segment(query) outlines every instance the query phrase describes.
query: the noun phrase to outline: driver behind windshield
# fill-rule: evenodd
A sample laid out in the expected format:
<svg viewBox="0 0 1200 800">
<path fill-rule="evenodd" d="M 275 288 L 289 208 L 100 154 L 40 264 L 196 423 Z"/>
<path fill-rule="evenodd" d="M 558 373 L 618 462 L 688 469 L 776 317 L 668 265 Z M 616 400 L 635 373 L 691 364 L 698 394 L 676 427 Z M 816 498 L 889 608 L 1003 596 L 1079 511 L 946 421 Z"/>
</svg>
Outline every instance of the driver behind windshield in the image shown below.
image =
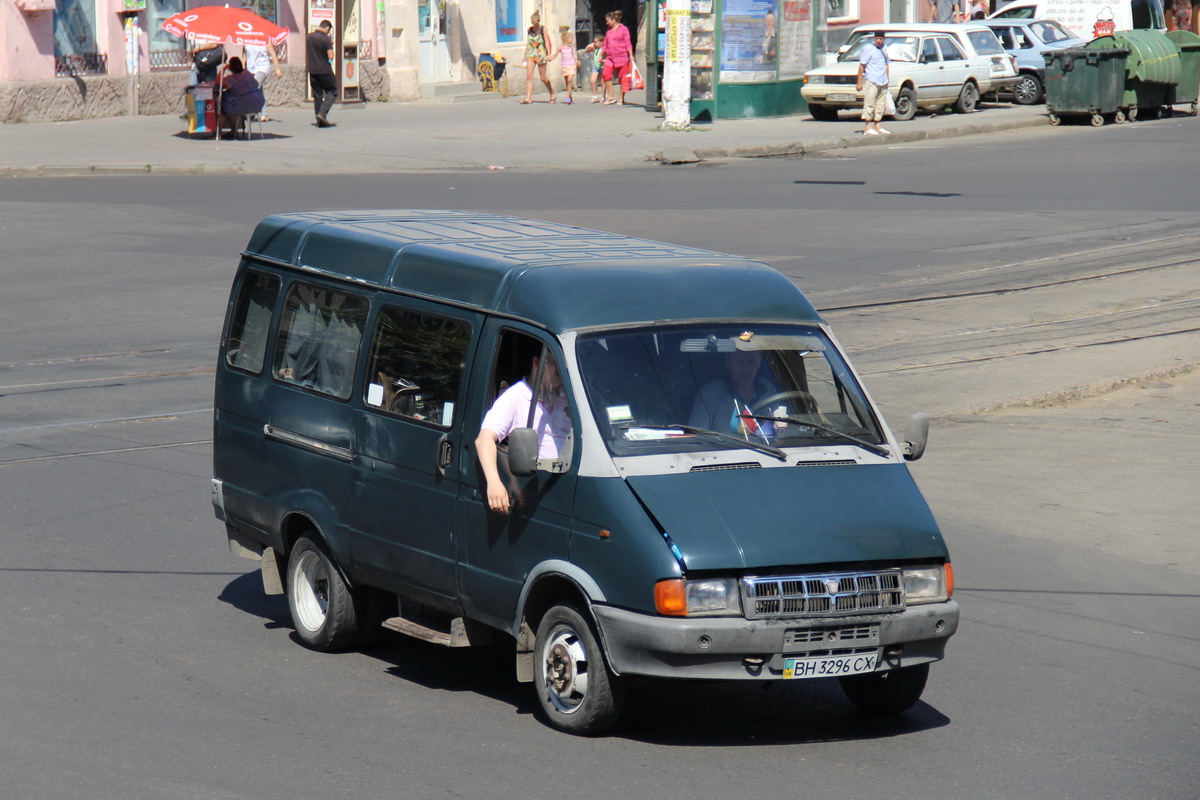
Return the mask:
<svg viewBox="0 0 1200 800">
<path fill-rule="evenodd" d="M 710 382 L 701 388 L 694 401 L 688 425 L 714 431 L 744 436 L 748 434 L 770 438 L 775 434 L 772 422 L 750 418 L 751 414 L 770 415 L 770 411 L 759 408 L 759 402 L 779 392 L 772 383 L 758 374 L 763 358 L 758 350 L 736 350 L 724 356 L 725 365 L 728 375 Z"/>
</svg>

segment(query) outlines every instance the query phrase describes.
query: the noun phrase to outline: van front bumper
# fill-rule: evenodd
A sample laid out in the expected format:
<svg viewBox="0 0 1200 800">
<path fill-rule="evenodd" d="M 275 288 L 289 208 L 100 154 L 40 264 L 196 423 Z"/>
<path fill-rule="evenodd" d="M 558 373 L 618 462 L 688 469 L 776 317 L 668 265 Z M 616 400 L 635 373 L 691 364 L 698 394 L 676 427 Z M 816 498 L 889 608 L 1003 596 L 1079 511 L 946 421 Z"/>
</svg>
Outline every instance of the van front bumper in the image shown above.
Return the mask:
<svg viewBox="0 0 1200 800">
<path fill-rule="evenodd" d="M 617 674 L 717 680 L 767 680 L 783 678 L 784 658 L 875 651 L 879 653 L 878 672 L 942 660 L 947 639 L 958 629 L 959 605 L 951 601 L 914 606 L 893 614 L 797 619 L 747 620 L 743 618 L 673 618 L 647 615 L 604 605 L 592 606 L 611 666 Z"/>
</svg>

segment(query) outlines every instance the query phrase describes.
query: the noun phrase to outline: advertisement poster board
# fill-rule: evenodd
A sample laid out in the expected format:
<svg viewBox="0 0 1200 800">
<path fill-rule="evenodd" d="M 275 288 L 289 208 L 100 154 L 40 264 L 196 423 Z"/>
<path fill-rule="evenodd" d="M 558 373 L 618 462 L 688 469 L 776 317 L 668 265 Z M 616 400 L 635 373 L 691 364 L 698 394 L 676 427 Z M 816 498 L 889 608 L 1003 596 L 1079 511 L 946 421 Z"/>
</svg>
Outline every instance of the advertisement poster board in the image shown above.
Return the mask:
<svg viewBox="0 0 1200 800">
<path fill-rule="evenodd" d="M 777 0 L 726 0 L 723 7 L 719 81 L 726 83 L 750 83 L 776 81 L 778 74 Z"/>
<path fill-rule="evenodd" d="M 812 13 L 813 9 L 812 0 L 783 0 L 779 31 L 779 79 L 802 79 L 804 72 L 814 67 L 812 50 L 813 38 Z"/>
</svg>

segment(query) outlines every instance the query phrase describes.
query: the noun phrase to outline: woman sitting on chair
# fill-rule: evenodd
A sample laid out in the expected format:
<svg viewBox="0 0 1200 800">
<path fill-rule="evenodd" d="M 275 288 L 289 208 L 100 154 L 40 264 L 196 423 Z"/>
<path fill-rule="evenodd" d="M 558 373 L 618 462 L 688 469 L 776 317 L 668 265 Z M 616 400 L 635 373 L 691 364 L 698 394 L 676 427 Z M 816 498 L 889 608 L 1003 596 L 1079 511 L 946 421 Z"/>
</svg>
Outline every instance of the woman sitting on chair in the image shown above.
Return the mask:
<svg viewBox="0 0 1200 800">
<path fill-rule="evenodd" d="M 245 70 L 241 58 L 233 57 L 228 60 L 228 74 L 218 75 L 218 79 L 221 89 L 221 99 L 218 124 L 219 129 L 228 126 L 228 133 L 222 135 L 222 139 L 234 139 L 239 118 L 259 113 L 265 105 L 265 99 L 261 89 L 252 74 Z"/>
</svg>

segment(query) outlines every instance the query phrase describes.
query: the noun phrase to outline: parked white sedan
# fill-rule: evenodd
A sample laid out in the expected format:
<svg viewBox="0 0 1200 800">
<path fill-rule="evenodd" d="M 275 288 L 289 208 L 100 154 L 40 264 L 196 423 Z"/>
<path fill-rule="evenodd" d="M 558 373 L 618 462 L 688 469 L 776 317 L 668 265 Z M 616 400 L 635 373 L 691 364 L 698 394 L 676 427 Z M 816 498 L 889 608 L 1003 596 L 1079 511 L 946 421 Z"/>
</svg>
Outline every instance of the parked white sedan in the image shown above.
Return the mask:
<svg viewBox="0 0 1200 800">
<path fill-rule="evenodd" d="M 856 88 L 859 55 L 863 46 L 872 46 L 872 31 L 881 30 L 885 33 L 884 47 L 890 58 L 890 91 L 896 107 L 895 119 L 910 120 L 919 108 L 935 110 L 951 104 L 961 113 L 973 112 L 981 94 L 1009 87 L 1020 79 L 1015 62 L 1003 49 L 993 32 L 985 26 L 974 24 L 941 25 L 935 24 L 861 26 L 852 32 L 849 46 L 840 54 L 837 63 L 806 72 L 801 92 L 814 119 L 835 120 L 840 109 L 862 108 L 863 96 Z"/>
</svg>

